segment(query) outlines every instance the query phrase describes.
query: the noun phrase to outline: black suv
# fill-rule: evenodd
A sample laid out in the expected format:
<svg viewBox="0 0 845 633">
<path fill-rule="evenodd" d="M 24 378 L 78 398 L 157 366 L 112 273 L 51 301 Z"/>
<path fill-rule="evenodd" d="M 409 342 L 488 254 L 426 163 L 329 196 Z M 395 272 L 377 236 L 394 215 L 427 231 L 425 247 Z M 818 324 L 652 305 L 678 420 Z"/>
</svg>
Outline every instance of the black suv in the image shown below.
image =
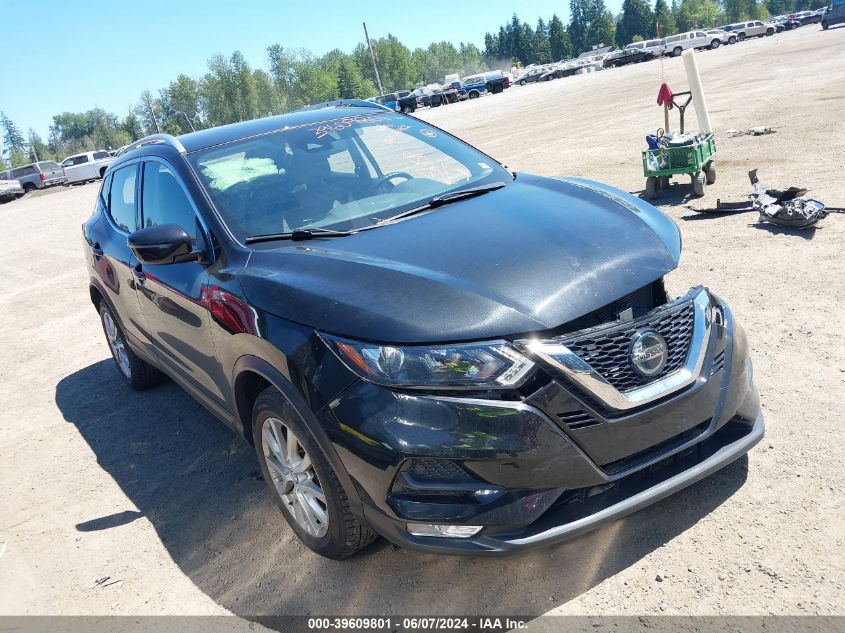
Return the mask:
<svg viewBox="0 0 845 633">
<path fill-rule="evenodd" d="M 83 227 L 90 290 L 118 370 L 131 388 L 146 389 L 167 375 L 254 446 L 267 484 L 292 529 L 312 550 L 334 559 L 352 555 L 380 534 L 401 545 L 438 552 L 497 553 L 561 541 L 654 502 L 727 465 L 759 441 L 765 431 L 743 331 L 722 299 L 699 285 L 678 298 L 668 297 L 662 278 L 680 262 L 681 238 L 677 225 L 646 202 L 607 185 L 575 178 L 554 179 L 509 172 L 493 159 L 428 123 L 363 102 L 353 102 L 210 129 L 176 138 L 160 134 L 138 141 L 109 167 L 93 214 Z"/>
</svg>

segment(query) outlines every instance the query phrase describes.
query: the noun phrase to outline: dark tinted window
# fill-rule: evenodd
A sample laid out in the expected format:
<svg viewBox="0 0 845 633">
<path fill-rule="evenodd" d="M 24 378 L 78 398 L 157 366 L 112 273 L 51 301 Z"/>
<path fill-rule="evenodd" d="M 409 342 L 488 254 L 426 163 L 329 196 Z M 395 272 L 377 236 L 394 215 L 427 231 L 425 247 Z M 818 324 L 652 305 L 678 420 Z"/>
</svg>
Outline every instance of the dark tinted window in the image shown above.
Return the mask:
<svg viewBox="0 0 845 633">
<path fill-rule="evenodd" d="M 12 170 L 12 178 L 16 179 L 22 177 L 36 173 L 36 167 L 33 165 L 29 165 Z"/>
<path fill-rule="evenodd" d="M 96 160 L 107 158 L 111 155 L 106 151 L 99 151 L 93 153 L 93 158 Z"/>
<path fill-rule="evenodd" d="M 143 227 L 148 227 L 171 223 L 179 225 L 190 235 L 192 239 L 196 239 L 196 217 L 190 201 L 181 185 L 169 168 L 162 163 L 154 162 L 146 162 L 144 166 L 143 190 L 142 197 Z"/>
<path fill-rule="evenodd" d="M 114 172 L 108 198 L 109 213 L 116 225 L 127 232 L 135 231 L 136 222 L 135 199 L 137 170 L 135 164 L 121 169 Z"/>
<path fill-rule="evenodd" d="M 50 161 L 43 161 L 39 163 L 42 170 L 48 170 L 46 171 L 62 169 L 56 162 Z"/>
</svg>

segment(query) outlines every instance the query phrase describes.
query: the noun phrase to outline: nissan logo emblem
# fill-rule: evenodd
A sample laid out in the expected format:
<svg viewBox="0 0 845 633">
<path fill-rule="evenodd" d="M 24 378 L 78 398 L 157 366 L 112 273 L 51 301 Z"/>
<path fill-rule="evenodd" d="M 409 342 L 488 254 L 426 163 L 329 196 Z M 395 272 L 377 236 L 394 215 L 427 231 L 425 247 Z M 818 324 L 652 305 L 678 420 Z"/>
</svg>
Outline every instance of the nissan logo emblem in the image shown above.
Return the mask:
<svg viewBox="0 0 845 633">
<path fill-rule="evenodd" d="M 632 367 L 640 376 L 651 377 L 658 375 L 665 367 L 668 357 L 668 348 L 664 337 L 653 329 L 645 329 L 635 333 L 632 339 L 629 351 L 629 356 Z"/>
</svg>

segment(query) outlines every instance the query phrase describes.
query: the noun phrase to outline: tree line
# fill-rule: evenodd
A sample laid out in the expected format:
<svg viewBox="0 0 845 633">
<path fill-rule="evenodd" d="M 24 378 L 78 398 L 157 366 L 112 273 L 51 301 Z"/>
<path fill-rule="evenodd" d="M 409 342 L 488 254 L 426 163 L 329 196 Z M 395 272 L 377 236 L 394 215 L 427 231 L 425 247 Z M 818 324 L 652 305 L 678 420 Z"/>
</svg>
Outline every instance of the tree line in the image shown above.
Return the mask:
<svg viewBox="0 0 845 633">
<path fill-rule="evenodd" d="M 266 49 L 265 67 L 252 67 L 238 50 L 227 56 L 216 54 L 207 61 L 207 73 L 197 78 L 181 74 L 158 91 L 144 90 L 135 104 L 122 116 L 99 108 L 77 113 L 65 112 L 53 116 L 46 141 L 31 128 L 26 134 L 0 110 L 0 170 L 36 160 L 60 160 L 71 154 L 94 149 L 115 149 L 156 131 L 177 135 L 192 131 L 290 111 L 309 104 L 341 98 L 365 98 L 377 95 L 377 83 L 366 44 L 360 43 L 349 53 L 336 49 L 319 56 L 305 49 L 291 49 L 275 43 Z M 389 92 L 442 82 L 447 74 L 471 75 L 481 71 L 562 61 L 599 46 L 623 46 L 631 42 L 701 28 L 825 6 L 828 0 L 654 0 L 623 0 L 621 11 L 613 16 L 602 0 L 570 0 L 570 20 L 566 24 L 555 14 L 533 26 L 513 15 L 511 20 L 483 36 L 483 49 L 472 43 L 433 42 L 425 48 L 410 49 L 393 35 L 372 40 L 383 90 Z"/>
</svg>

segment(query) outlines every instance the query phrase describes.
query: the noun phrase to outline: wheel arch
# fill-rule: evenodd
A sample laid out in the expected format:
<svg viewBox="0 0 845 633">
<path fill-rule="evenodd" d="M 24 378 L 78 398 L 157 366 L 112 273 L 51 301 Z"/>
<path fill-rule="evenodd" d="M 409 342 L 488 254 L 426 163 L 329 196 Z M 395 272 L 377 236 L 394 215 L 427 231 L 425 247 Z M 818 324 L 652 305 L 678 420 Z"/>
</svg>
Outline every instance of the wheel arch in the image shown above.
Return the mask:
<svg viewBox="0 0 845 633">
<path fill-rule="evenodd" d="M 266 388 L 270 386 L 276 388 L 312 433 L 335 472 L 347 495 L 351 507 L 358 517 L 363 517 L 363 509 L 358 491 L 337 452 L 328 434 L 313 412 L 304 398 L 282 373 L 267 361 L 254 355 L 244 355 L 239 358 L 233 369 L 233 386 L 237 416 L 242 424 L 245 438 L 250 444 L 254 445 L 252 434 L 252 408 L 256 398 Z"/>
</svg>

